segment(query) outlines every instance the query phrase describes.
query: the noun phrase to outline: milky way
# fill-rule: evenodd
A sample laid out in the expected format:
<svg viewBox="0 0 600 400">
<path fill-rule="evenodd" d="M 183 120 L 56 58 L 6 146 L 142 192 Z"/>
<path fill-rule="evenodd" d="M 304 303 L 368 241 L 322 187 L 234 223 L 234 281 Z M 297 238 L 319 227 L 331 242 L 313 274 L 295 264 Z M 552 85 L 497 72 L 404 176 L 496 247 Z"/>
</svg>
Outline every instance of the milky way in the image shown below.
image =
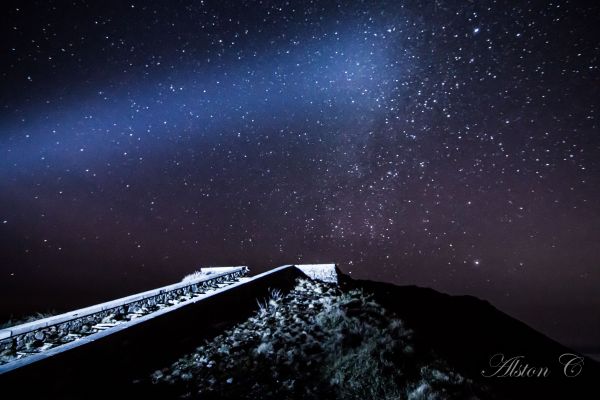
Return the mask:
<svg viewBox="0 0 600 400">
<path fill-rule="evenodd" d="M 566 343 L 579 346 L 599 346 L 600 180 L 598 10 L 567 2 L 365 1 L 337 5 L 332 2 L 216 1 L 73 2 L 47 1 L 3 6 L 0 106 L 0 313 L 5 317 L 49 308 L 68 309 L 171 282 L 201 265 L 251 265 L 256 272 L 278 264 L 301 262 L 336 262 L 355 277 L 429 286 L 446 292 L 476 295 Z"/>
</svg>

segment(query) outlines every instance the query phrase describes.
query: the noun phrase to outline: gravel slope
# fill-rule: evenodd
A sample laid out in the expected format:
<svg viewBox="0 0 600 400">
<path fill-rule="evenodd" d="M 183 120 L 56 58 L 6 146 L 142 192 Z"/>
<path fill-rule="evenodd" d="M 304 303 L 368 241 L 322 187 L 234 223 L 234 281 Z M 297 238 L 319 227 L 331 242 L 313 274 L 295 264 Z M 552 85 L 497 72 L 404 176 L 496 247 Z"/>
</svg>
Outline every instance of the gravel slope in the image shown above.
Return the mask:
<svg viewBox="0 0 600 400">
<path fill-rule="evenodd" d="M 274 291 L 257 313 L 246 321 L 223 333 L 170 366 L 154 373 L 151 378 L 158 391 L 180 398 L 279 399 L 435 399 L 480 398 L 485 392 L 471 381 L 457 373 L 428 350 L 415 347 L 411 330 L 359 289 L 343 292 L 336 286 L 308 280 L 299 280 L 296 288 L 286 295 Z"/>
</svg>

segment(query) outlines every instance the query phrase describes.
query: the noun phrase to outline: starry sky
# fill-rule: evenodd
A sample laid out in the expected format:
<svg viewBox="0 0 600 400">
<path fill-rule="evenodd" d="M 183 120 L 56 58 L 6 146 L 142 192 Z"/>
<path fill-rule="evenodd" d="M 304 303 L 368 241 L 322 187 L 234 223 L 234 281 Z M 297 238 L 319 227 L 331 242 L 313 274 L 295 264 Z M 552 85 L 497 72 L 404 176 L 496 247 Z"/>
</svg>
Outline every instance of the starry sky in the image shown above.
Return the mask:
<svg viewBox="0 0 600 400">
<path fill-rule="evenodd" d="M 600 136 L 599 10 L 573 1 L 155 1 L 47 1 L 3 2 L 1 15 L 0 102 L 0 317 L 39 311 L 71 309 L 176 281 L 200 265 L 250 265 L 255 272 L 286 263 L 336 262 L 354 277 L 426 286 L 450 293 L 475 295 L 568 345 L 600 348 Z"/>
</svg>

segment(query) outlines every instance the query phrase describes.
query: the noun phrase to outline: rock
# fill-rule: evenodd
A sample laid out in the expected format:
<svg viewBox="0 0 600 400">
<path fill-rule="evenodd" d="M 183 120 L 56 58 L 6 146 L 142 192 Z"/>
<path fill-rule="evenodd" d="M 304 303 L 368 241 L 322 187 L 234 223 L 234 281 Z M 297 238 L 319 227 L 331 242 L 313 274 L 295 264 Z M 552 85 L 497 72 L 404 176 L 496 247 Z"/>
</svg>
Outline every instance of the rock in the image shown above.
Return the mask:
<svg viewBox="0 0 600 400">
<path fill-rule="evenodd" d="M 113 323 L 114 321 L 114 314 L 110 314 L 101 319 L 101 323 Z"/>
<path fill-rule="evenodd" d="M 161 380 L 164 376 L 163 372 L 160 370 L 156 370 L 151 376 L 151 378 L 155 381 Z"/>
</svg>

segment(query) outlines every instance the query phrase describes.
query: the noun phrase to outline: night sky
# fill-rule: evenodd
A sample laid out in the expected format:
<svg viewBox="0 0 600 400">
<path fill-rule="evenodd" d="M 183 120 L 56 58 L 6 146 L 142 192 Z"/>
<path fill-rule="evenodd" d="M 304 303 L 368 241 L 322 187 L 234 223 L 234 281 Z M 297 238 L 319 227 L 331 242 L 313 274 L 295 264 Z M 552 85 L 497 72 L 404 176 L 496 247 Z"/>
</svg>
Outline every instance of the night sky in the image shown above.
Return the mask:
<svg viewBox="0 0 600 400">
<path fill-rule="evenodd" d="M 255 272 L 288 263 L 336 262 L 354 277 L 425 286 L 450 293 L 475 295 L 568 345 L 600 348 L 600 11 L 577 2 L 557 1 L 299 1 L 55 1 L 3 2 L 1 11 L 0 104 L 0 317 L 53 309 L 62 311 L 173 282 L 202 265 L 250 265 Z"/>
</svg>

